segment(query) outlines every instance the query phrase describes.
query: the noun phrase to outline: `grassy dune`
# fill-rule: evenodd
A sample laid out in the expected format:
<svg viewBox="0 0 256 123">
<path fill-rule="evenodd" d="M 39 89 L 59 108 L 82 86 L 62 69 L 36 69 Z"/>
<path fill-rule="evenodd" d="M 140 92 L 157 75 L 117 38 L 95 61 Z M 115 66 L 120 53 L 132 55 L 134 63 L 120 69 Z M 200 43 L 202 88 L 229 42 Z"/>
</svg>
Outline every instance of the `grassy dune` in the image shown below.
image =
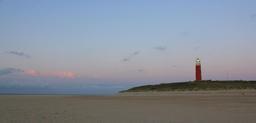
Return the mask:
<svg viewBox="0 0 256 123">
<path fill-rule="evenodd" d="M 154 85 L 147 85 L 135 87 L 131 88 L 127 90 L 121 91 L 121 93 L 124 92 L 135 92 L 154 91 L 192 91 L 211 90 L 230 90 L 249 89 L 256 89 L 256 81 L 244 81 L 240 80 L 226 81 L 216 81 L 206 80 L 204 81 L 194 81 L 182 82 L 170 83 L 166 83 Z"/>
</svg>

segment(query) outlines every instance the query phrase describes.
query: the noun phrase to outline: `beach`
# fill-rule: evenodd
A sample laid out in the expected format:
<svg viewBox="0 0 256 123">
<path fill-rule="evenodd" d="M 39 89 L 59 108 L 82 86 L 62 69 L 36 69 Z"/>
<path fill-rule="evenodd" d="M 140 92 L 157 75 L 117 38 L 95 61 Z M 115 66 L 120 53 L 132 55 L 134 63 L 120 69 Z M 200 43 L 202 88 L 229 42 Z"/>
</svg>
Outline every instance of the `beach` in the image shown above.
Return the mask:
<svg viewBox="0 0 256 123">
<path fill-rule="evenodd" d="M 214 94 L 207 96 L 207 94 L 202 95 L 200 94 L 188 95 L 184 94 L 176 95 L 157 95 L 138 96 L 126 94 L 111 96 L 94 96 L 72 95 L 0 95 L 0 122 L 3 123 L 75 123 L 256 123 L 256 96 L 248 93 L 237 94 L 233 92 L 234 94 L 223 95 L 219 94 L 215 95 Z"/>
</svg>

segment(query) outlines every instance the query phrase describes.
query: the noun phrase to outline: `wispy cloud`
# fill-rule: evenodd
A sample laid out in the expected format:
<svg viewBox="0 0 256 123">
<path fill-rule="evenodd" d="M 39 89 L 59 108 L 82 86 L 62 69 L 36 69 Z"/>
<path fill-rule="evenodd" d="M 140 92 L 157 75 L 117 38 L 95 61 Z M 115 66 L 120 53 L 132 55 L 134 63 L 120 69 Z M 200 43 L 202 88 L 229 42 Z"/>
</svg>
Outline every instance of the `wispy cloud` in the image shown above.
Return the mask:
<svg viewBox="0 0 256 123">
<path fill-rule="evenodd" d="M 201 47 L 199 46 L 195 46 L 193 49 L 196 51 L 200 50 Z"/>
<path fill-rule="evenodd" d="M 6 75 L 14 73 L 22 73 L 23 71 L 23 70 L 15 68 L 3 68 L 5 69 L 0 69 L 0 76 Z"/>
<path fill-rule="evenodd" d="M 146 70 L 142 69 L 137 69 L 137 72 L 144 72 Z"/>
<path fill-rule="evenodd" d="M 51 77 L 66 78 L 75 78 L 77 75 L 73 72 L 69 71 L 65 71 L 49 72 L 40 72 L 36 70 L 32 69 L 27 69 L 29 70 L 24 70 L 24 73 L 29 76 L 34 76 L 34 77 L 38 76 L 43 77 Z"/>
<path fill-rule="evenodd" d="M 253 14 L 249 17 L 253 20 L 256 20 L 256 14 Z"/>
<path fill-rule="evenodd" d="M 182 31 L 184 32 L 180 32 L 180 34 L 182 37 L 186 37 L 189 36 L 190 33 L 186 31 Z"/>
<path fill-rule="evenodd" d="M 23 52 L 15 51 L 8 51 L 5 53 L 12 55 L 18 56 L 26 58 L 30 58 L 31 56 Z"/>
<path fill-rule="evenodd" d="M 75 78 L 76 76 L 77 75 L 73 72 L 67 71 L 61 71 L 59 72 L 54 72 L 49 74 L 52 76 L 63 78 Z"/>
<path fill-rule="evenodd" d="M 26 75 L 33 76 L 40 76 L 42 74 L 40 72 L 33 69 L 27 69 L 29 70 L 24 70 L 24 72 Z"/>
<path fill-rule="evenodd" d="M 153 48 L 156 50 L 160 51 L 164 51 L 168 48 L 165 46 L 158 46 Z"/>
<path fill-rule="evenodd" d="M 134 52 L 127 57 L 123 58 L 122 60 L 123 62 L 127 62 L 134 58 L 135 56 L 140 54 L 140 51 L 135 51 L 137 52 Z"/>
<path fill-rule="evenodd" d="M 58 71 L 46 72 L 42 72 L 32 69 L 27 69 L 25 70 L 17 68 L 3 68 L 5 69 L 0 69 L 0 76 L 2 76 L 12 74 L 19 73 L 17 74 L 33 77 L 46 77 L 46 78 L 50 77 L 65 78 L 69 78 L 69 79 L 77 77 L 77 74 L 73 72 L 69 71 Z"/>
</svg>

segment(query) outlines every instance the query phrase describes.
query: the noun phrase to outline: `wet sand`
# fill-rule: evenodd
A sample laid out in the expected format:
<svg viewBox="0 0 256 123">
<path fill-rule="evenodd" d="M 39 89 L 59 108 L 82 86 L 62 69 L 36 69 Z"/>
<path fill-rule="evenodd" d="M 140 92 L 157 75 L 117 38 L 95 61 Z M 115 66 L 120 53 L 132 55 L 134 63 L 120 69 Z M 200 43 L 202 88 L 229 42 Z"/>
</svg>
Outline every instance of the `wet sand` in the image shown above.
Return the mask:
<svg viewBox="0 0 256 123">
<path fill-rule="evenodd" d="M 189 95 L 157 96 L 128 96 L 130 95 L 122 96 L 87 96 L 41 95 L 0 95 L 0 122 L 3 123 L 256 123 L 256 96 L 252 95 L 213 95 L 209 96 L 203 95 Z"/>
</svg>

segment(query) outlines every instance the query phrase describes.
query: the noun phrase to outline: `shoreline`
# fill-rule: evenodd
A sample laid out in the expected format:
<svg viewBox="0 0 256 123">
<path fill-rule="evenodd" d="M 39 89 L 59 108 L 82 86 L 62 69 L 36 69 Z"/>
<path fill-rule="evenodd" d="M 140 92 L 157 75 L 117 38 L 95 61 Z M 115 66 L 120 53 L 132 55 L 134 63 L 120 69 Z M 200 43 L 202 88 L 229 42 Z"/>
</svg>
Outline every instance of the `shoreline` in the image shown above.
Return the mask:
<svg viewBox="0 0 256 123">
<path fill-rule="evenodd" d="M 250 96 L 256 96 L 256 90 L 252 89 L 244 89 L 238 90 L 240 89 L 236 89 L 232 90 L 202 90 L 194 91 L 196 90 L 186 91 L 146 91 L 128 92 L 121 92 L 113 94 L 106 95 L 102 94 L 62 94 L 54 94 L 56 93 L 50 94 L 40 94 L 34 93 L 36 94 L 26 93 L 28 94 L 24 93 L 0 93 L 0 96 L 76 96 L 95 97 L 109 97 L 128 96 L 241 96 L 245 95 Z"/>
<path fill-rule="evenodd" d="M 118 94 L 118 96 L 245 96 L 243 95 L 250 96 L 256 96 L 256 90 L 251 89 L 247 89 L 243 90 L 208 90 L 200 91 L 202 90 L 196 91 L 154 91 L 136 92 L 123 92 Z"/>
</svg>

